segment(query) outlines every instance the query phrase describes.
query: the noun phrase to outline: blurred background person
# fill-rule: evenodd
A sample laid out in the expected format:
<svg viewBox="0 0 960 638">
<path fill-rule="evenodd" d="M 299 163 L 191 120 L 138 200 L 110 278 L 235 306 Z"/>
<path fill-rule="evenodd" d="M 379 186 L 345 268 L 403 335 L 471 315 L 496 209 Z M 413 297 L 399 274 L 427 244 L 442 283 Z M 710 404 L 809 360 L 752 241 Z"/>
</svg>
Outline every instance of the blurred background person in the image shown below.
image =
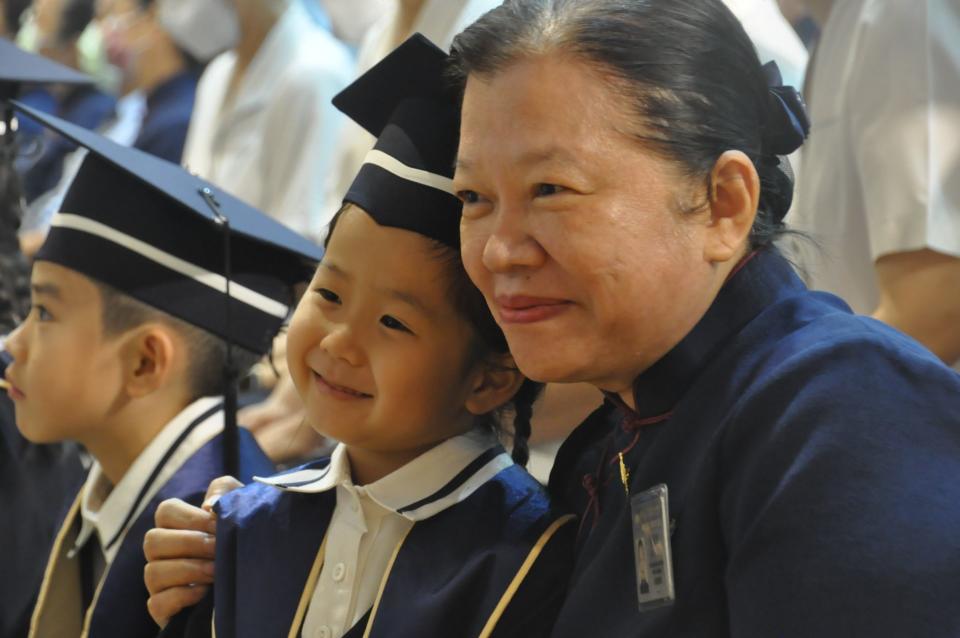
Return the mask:
<svg viewBox="0 0 960 638">
<path fill-rule="evenodd" d="M 113 141 L 134 147 L 175 163 L 180 163 L 193 108 L 198 80 L 205 62 L 232 45 L 236 34 L 217 27 L 232 16 L 232 10 L 221 0 L 206 2 L 178 2 L 171 0 L 96 0 L 97 32 L 94 46 L 100 49 L 91 54 L 115 69 L 120 95 L 112 115 L 99 128 L 99 132 Z M 56 212 L 86 153 L 85 149 L 77 149 L 64 158 L 60 180 L 54 187 L 33 199 L 28 208 L 21 240 L 24 252 L 31 256 L 42 243 L 50 221 Z"/>
<path fill-rule="evenodd" d="M 21 638 L 27 636 L 31 614 L 44 570 L 45 561 L 61 521 L 85 473 L 77 446 L 72 444 L 37 445 L 26 440 L 16 427 L 13 405 L 5 389 L 0 394 L 0 509 L 5 517 L 0 529 L 0 573 L 7 575 L 0 582 L 0 635 L 4 638 Z M 4 349 L 5 337 L 30 311 L 29 264 L 20 252 L 17 233 L 21 219 L 23 202 L 19 176 L 14 166 L 18 151 L 19 127 L 5 108 L 0 116 L 0 378 L 4 377 L 10 358 Z M 11 71 L 19 78 L 29 69 L 49 78 L 63 76 L 58 68 L 19 51 L 10 42 L 0 42 L 0 91 L 6 96 L 16 96 L 17 88 L 5 79 Z"/>
<path fill-rule="evenodd" d="M 812 51 L 820 35 L 822 21 L 818 21 L 813 8 L 809 4 L 807 0 L 778 0 L 779 7 L 784 16 L 794 29 L 807 49 Z"/>
<path fill-rule="evenodd" d="M 811 234 L 823 246 L 819 251 L 799 243 L 793 248 L 813 287 L 839 294 L 859 313 L 871 315 L 915 337 L 949 365 L 960 361 L 960 4 L 955 0 L 843 0 L 810 0 L 809 7 L 821 18 L 828 16 L 810 76 L 808 96 L 812 125 L 791 224 Z"/>
<path fill-rule="evenodd" d="M 344 117 L 331 105 L 331 98 L 351 80 L 354 65 L 349 50 L 311 16 L 301 0 L 232 0 L 233 20 L 239 36 L 234 48 L 212 60 L 201 78 L 183 157 L 185 167 L 299 232 L 317 238 L 323 226 L 323 177 L 331 171 L 335 144 Z"/>
<path fill-rule="evenodd" d="M 72 69 L 81 70 L 80 38 L 94 17 L 94 0 L 35 0 L 33 5 L 36 49 L 39 54 Z M 23 148 L 26 157 L 21 156 L 23 193 L 28 204 L 45 192 L 55 187 L 62 175 L 63 160 L 75 147 L 72 143 L 51 133 L 45 133 L 40 139 L 38 147 L 34 149 Z M 54 86 L 49 89 L 54 105 L 51 112 L 72 123 L 88 129 L 98 129 L 113 113 L 117 98 L 93 84 L 78 86 Z"/>
</svg>

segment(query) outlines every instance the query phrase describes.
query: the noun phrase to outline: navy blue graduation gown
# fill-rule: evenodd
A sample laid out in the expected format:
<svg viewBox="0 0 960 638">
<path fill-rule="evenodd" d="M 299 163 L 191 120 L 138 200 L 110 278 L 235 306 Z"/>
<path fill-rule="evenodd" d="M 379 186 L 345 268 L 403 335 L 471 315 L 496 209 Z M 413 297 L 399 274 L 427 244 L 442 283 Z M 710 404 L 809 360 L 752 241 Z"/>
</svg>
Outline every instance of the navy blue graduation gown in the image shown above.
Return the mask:
<svg viewBox="0 0 960 638">
<path fill-rule="evenodd" d="M 133 638 L 157 636 L 160 630 L 148 613 L 146 603 L 149 596 L 144 583 L 144 569 L 146 562 L 143 552 L 143 542 L 146 532 L 154 526 L 154 514 L 161 501 L 171 498 L 179 498 L 191 504 L 199 506 L 211 481 L 223 474 L 223 457 L 222 434 L 216 436 L 194 453 L 159 490 L 151 499 L 146 507 L 132 523 L 117 552 L 94 599 L 88 632 L 83 635 L 92 638 Z M 239 442 L 240 480 L 251 480 L 253 475 L 271 474 L 275 468 L 248 432 L 241 428 Z M 62 528 L 58 544 L 71 535 L 65 531 L 79 528 L 79 496 Z M 42 602 L 45 594 L 42 590 L 39 598 Z"/>
<path fill-rule="evenodd" d="M 571 562 L 575 525 L 570 516 L 557 516 L 542 487 L 520 467 L 510 465 L 463 501 L 415 524 L 397 554 L 375 608 L 344 635 L 348 638 L 361 638 L 371 621 L 370 638 L 395 638 L 439 636 L 450 638 L 485 636 L 528 638 L 548 635 L 565 590 Z M 312 596 L 304 588 L 335 507 L 335 490 L 316 494 L 284 492 L 270 485 L 254 484 L 223 497 L 216 506 L 219 511 L 214 600 L 217 638 L 288 636 L 302 597 Z M 210 599 L 188 618 L 180 616 L 163 636 L 207 636 L 210 630 Z M 326 458 L 298 469 L 319 469 L 329 464 Z M 517 590 L 508 594 L 512 582 Z"/>
<path fill-rule="evenodd" d="M 635 412 L 611 398 L 579 427 L 562 446 L 549 483 L 553 495 L 583 515 L 570 591 L 553 632 L 556 637 L 849 637 L 960 636 L 960 377 L 911 339 L 871 319 L 855 315 L 835 296 L 807 291 L 785 260 L 772 252 L 760 252 L 729 280 L 708 313 L 681 343 L 635 381 Z M 621 481 L 617 453 L 623 451 L 632 495 L 662 483 L 668 485 L 676 598 L 672 606 L 639 612 L 630 509 Z"/>
</svg>

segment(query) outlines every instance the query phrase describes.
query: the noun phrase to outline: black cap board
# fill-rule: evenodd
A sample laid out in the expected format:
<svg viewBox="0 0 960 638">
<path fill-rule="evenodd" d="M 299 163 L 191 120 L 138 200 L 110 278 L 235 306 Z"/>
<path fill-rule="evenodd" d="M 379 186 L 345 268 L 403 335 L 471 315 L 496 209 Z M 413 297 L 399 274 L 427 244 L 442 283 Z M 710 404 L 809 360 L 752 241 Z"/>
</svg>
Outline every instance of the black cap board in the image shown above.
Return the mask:
<svg viewBox="0 0 960 638">
<path fill-rule="evenodd" d="M 15 98 L 19 91 L 20 85 L 26 83 L 55 83 L 88 84 L 93 83 L 89 77 L 71 69 L 40 56 L 22 50 L 16 44 L 0 37 L 0 99 Z"/>
<path fill-rule="evenodd" d="M 95 133 L 13 101 L 15 108 L 89 150 L 36 257 L 71 269 L 109 285 L 127 295 L 224 339 L 229 347 L 235 345 L 258 354 L 266 353 L 294 303 L 293 285 L 308 280 L 323 251 L 319 247 L 273 219 L 174 164 L 132 148 L 121 146 Z M 230 361 L 226 372 L 226 410 L 227 454 L 235 456 L 235 407 L 236 401 L 235 374 Z"/>
<path fill-rule="evenodd" d="M 367 156 L 344 198 L 344 203 L 353 203 L 368 213 L 378 224 L 413 231 L 455 248 L 459 246 L 459 227 L 462 205 L 453 192 L 452 180 L 459 133 L 459 102 L 457 94 L 443 76 L 448 55 L 420 34 L 416 33 L 333 99 L 336 107 L 379 139 Z"/>
</svg>

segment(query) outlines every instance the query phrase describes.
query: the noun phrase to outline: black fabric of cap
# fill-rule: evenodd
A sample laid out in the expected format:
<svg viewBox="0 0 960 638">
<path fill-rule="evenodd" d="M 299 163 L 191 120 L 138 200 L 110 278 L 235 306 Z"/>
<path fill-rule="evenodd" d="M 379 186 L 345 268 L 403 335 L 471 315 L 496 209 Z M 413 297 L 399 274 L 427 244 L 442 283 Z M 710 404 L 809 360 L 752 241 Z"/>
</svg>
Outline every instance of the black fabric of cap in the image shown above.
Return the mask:
<svg viewBox="0 0 960 638">
<path fill-rule="evenodd" d="M 90 150 L 68 191 L 37 259 L 57 263 L 107 284 L 132 297 L 253 352 L 267 353 L 293 302 L 292 285 L 306 280 L 322 254 L 321 249 L 285 226 L 175 165 L 132 148 L 121 146 L 91 132 L 15 102 L 15 107 Z M 229 221 L 230 287 L 229 326 L 226 310 L 225 226 L 217 223 L 215 208 Z"/>
<path fill-rule="evenodd" d="M 67 67 L 21 49 L 13 42 L 0 38 L 0 99 L 4 99 L 16 97 L 22 84 L 27 83 L 55 83 L 88 84 L 93 83 L 90 78 Z"/>
<path fill-rule="evenodd" d="M 344 202 L 353 203 L 365 211 L 379 224 L 413 231 L 452 247 L 459 247 L 459 226 L 462 204 L 453 193 L 451 184 L 459 134 L 459 106 L 456 94 L 443 75 L 448 55 L 420 34 L 415 34 L 333 99 L 334 105 L 378 138 L 373 151 L 367 157 L 344 198 Z"/>
</svg>

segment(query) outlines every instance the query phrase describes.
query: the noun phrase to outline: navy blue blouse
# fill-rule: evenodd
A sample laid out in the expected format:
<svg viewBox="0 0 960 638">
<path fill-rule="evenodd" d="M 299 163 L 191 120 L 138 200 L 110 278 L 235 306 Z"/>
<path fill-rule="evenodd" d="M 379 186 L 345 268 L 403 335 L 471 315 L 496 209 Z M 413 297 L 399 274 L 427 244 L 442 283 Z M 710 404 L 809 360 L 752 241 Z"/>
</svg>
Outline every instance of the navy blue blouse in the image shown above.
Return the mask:
<svg viewBox="0 0 960 638">
<path fill-rule="evenodd" d="M 549 484 L 553 495 L 582 515 L 573 579 L 554 631 L 556 637 L 611 636 L 752 636 L 762 637 L 887 636 L 959 636 L 960 624 L 960 377 L 909 337 L 868 318 L 854 315 L 838 297 L 808 291 L 783 258 L 769 250 L 753 255 L 729 281 L 703 319 L 671 352 L 635 380 L 635 412 L 612 396 L 571 435 L 561 449 Z M 676 598 L 671 606 L 639 612 L 629 503 L 622 486 L 618 456 L 621 451 L 629 470 L 631 495 L 663 483 L 668 485 Z"/>
</svg>

